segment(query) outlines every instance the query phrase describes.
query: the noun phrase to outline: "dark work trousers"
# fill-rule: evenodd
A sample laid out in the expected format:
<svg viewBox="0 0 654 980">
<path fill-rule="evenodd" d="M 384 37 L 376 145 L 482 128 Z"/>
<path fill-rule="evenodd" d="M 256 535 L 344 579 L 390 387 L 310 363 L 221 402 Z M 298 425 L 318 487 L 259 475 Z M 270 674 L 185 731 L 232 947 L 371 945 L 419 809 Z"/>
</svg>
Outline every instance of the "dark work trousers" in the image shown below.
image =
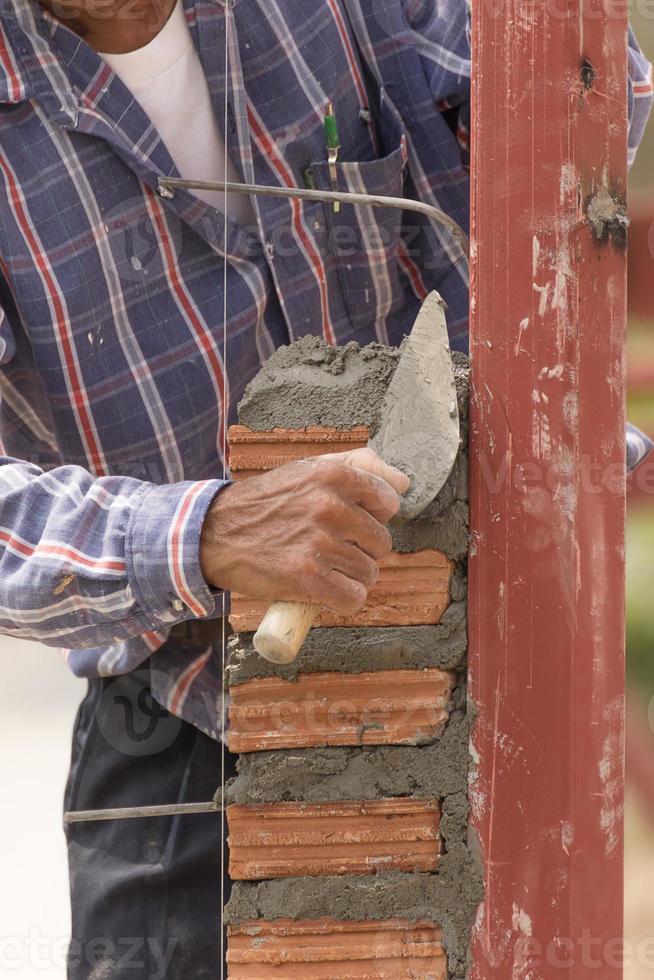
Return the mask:
<svg viewBox="0 0 654 980">
<path fill-rule="evenodd" d="M 72 940 L 69 953 L 68 978 L 72 980 L 216 980 L 227 975 L 221 962 L 221 850 L 223 846 L 221 813 L 73 824 L 67 827 L 72 913 Z M 147 666 L 121 678 L 91 681 L 76 721 L 71 766 L 65 801 L 66 810 L 95 810 L 105 808 L 210 801 L 221 783 L 221 745 L 168 713 L 152 700 L 149 689 L 149 670 Z M 234 757 L 226 754 L 226 779 L 234 774 Z M 229 883 L 224 881 L 226 901 Z"/>
</svg>

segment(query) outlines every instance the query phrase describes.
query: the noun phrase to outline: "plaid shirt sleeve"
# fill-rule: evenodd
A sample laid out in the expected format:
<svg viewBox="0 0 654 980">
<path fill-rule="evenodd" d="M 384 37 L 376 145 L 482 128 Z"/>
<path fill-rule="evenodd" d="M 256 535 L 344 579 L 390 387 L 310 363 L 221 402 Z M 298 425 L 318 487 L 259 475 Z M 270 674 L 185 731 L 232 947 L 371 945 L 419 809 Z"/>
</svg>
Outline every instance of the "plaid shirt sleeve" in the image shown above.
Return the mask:
<svg viewBox="0 0 654 980">
<path fill-rule="evenodd" d="M 207 509 L 225 482 L 214 480 L 158 486 L 133 479 L 117 477 L 93 478 L 85 469 L 66 465 L 47 471 L 7 456 L 0 459 L 0 631 L 57 646 L 84 648 L 117 643 L 134 636 L 165 631 L 180 621 L 216 614 L 219 594 L 209 589 L 202 575 L 199 558 L 200 533 Z"/>
</svg>

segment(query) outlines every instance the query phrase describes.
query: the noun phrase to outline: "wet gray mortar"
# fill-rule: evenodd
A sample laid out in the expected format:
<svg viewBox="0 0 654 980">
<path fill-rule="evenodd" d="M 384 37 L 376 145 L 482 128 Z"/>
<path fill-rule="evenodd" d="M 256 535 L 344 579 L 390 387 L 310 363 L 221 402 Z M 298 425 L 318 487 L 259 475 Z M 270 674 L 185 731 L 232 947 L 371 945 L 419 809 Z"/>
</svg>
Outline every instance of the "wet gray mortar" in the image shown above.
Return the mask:
<svg viewBox="0 0 654 980">
<path fill-rule="evenodd" d="M 327 748 L 241 754 L 237 766 L 238 776 L 226 786 L 225 802 L 258 804 L 293 800 L 306 802 L 384 798 L 390 796 L 437 797 L 442 800 L 441 834 L 445 851 L 435 874 L 377 874 L 373 876 L 306 877 L 255 883 L 235 882 L 225 916 L 228 922 L 285 917 L 311 919 L 329 915 L 342 920 L 402 918 L 435 920 L 443 926 L 451 979 L 465 977 L 470 931 L 482 893 L 480 869 L 469 842 L 467 798 L 470 714 L 466 701 L 465 657 L 467 644 L 465 559 L 469 545 L 467 467 L 469 367 L 465 355 L 454 355 L 463 445 L 452 473 L 438 498 L 419 519 L 392 529 L 395 550 L 409 552 L 435 547 L 457 562 L 452 584 L 452 603 L 438 626 L 312 630 L 297 662 L 287 667 L 274 666 L 256 656 L 249 633 L 230 639 L 227 681 L 231 687 L 262 676 L 294 679 L 300 674 L 334 670 L 355 674 L 367 670 L 439 667 L 457 672 L 451 716 L 442 736 L 430 744 L 410 746 Z M 354 342 L 335 350 L 316 337 L 307 337 L 277 351 L 249 386 L 239 407 L 239 421 L 255 430 L 316 425 L 343 427 L 367 424 L 374 432 L 383 398 L 398 361 L 400 351 L 377 344 L 362 348 Z"/>
<path fill-rule="evenodd" d="M 373 344 L 362 348 L 353 341 L 341 348 L 332 348 L 319 338 L 309 336 L 276 351 L 248 387 L 238 408 L 239 421 L 254 430 L 265 431 L 277 427 L 300 428 L 311 425 L 342 427 L 368 425 L 375 432 L 383 399 L 398 362 L 400 350 Z M 465 560 L 469 546 L 467 464 L 469 375 L 468 359 L 463 354 L 454 353 L 457 392 L 461 425 L 461 449 L 450 477 L 436 500 L 417 519 L 392 528 L 396 551 L 411 552 L 432 547 L 459 561 Z"/>
</svg>

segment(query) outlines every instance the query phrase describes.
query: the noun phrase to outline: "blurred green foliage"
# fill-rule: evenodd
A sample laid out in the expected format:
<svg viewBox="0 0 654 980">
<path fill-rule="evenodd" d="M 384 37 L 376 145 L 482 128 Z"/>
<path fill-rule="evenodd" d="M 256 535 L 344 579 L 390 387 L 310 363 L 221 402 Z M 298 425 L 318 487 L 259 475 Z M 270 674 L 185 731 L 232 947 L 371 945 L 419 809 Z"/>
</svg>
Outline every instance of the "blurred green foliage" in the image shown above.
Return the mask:
<svg viewBox="0 0 654 980">
<path fill-rule="evenodd" d="M 629 682 L 640 687 L 647 697 L 654 695 L 654 500 L 650 503 L 642 500 L 629 508 L 627 524 L 627 665 Z M 654 364 L 654 322 L 638 320 L 629 324 L 628 337 L 628 361 L 630 365 Z M 628 401 L 628 415 L 631 421 L 650 434 L 654 432 L 654 390 L 640 389 L 635 393 L 630 391 Z"/>
<path fill-rule="evenodd" d="M 629 680 L 641 687 L 648 696 L 654 695 L 654 500 L 651 505 L 641 504 L 629 509 L 627 532 L 627 661 Z M 628 356 L 631 364 L 654 364 L 654 322 L 630 322 L 629 331 Z M 630 185 L 641 190 L 650 188 L 654 197 L 654 122 L 653 118 L 630 175 Z M 654 0 L 635 0 L 630 6 L 632 23 L 640 43 L 650 60 L 654 61 Z M 654 390 L 629 394 L 629 418 L 649 433 L 654 433 Z"/>
<path fill-rule="evenodd" d="M 654 694 L 654 498 L 650 504 L 642 499 L 628 510 L 627 537 L 627 667 L 630 684 L 639 686 L 648 698 Z M 628 363 L 641 367 L 651 364 L 654 368 L 654 321 L 630 321 L 628 333 Z M 654 433 L 654 390 L 642 389 L 630 391 L 628 401 L 629 419 L 649 433 Z"/>
<path fill-rule="evenodd" d="M 629 680 L 641 687 L 648 696 L 654 695 L 654 507 L 637 507 L 629 513 L 627 532 L 627 664 Z"/>
</svg>

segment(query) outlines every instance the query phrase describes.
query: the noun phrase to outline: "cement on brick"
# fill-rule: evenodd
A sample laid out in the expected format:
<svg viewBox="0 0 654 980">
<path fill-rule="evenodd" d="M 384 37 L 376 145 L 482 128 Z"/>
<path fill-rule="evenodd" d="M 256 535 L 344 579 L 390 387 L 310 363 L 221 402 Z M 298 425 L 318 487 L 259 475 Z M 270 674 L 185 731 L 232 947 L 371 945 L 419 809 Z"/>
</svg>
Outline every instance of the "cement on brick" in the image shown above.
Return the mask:
<svg viewBox="0 0 654 980">
<path fill-rule="evenodd" d="M 459 563 L 451 585 L 453 603 L 437 627 L 398 627 L 390 629 L 314 629 L 297 663 L 285 668 L 267 664 L 254 654 L 249 635 L 230 641 L 229 685 L 239 684 L 256 677 L 295 677 L 300 673 L 335 670 L 355 673 L 367 670 L 434 666 L 461 670 L 461 682 L 453 692 L 453 712 L 440 739 L 426 746 L 332 748 L 252 753 L 239 757 L 237 777 L 226 786 L 225 801 L 244 803 L 378 799 L 391 796 L 438 796 L 443 806 L 441 833 L 446 851 L 435 874 L 379 874 L 375 876 L 310 877 L 234 885 L 225 919 L 234 924 L 252 919 L 314 919 L 326 916 L 348 921 L 400 918 L 435 921 L 443 927 L 451 980 L 464 978 L 470 933 L 483 894 L 480 864 L 468 841 L 468 808 L 469 734 L 473 713 L 466 704 L 465 664 L 465 558 L 469 545 L 467 464 L 469 381 L 469 363 L 465 355 L 453 354 L 460 418 L 462 447 L 453 470 L 437 499 L 418 519 L 392 528 L 396 550 L 411 552 L 434 547 Z M 258 431 L 279 427 L 300 428 L 315 424 L 347 428 L 363 423 L 375 431 L 384 395 L 398 363 L 399 350 L 374 344 L 362 349 L 355 342 L 335 350 L 318 338 L 308 337 L 277 351 L 250 385 L 239 407 L 239 421 Z"/>
<path fill-rule="evenodd" d="M 434 626 L 382 627 L 374 628 L 318 628 L 311 631 L 297 659 L 288 666 L 273 665 L 259 656 L 252 645 L 253 633 L 234 634 L 228 642 L 228 662 L 226 677 L 228 686 L 235 686 L 256 678 L 279 677 L 291 680 L 301 674 L 336 671 L 347 673 L 359 673 L 374 670 L 438 667 L 444 669 L 455 669 L 464 661 L 467 645 L 467 609 L 465 601 L 451 603 L 439 624 Z"/>
<path fill-rule="evenodd" d="M 269 359 L 248 386 L 238 407 L 239 422 L 257 431 L 268 431 L 276 427 L 301 428 L 312 425 L 334 426 L 341 429 L 365 424 L 375 431 L 384 397 L 399 360 L 401 349 L 374 343 L 362 348 L 355 341 L 334 349 L 319 337 L 305 336 L 292 344 L 280 347 Z M 469 358 L 457 351 L 452 353 L 463 444 L 467 444 L 469 389 Z"/>
<path fill-rule="evenodd" d="M 440 833 L 447 849 L 448 845 L 463 841 L 467 835 L 470 809 L 466 791 L 447 796 L 442 802 L 442 810 L 440 828 Z"/>
<path fill-rule="evenodd" d="M 450 588 L 451 598 L 453 603 L 462 602 L 467 601 L 468 588 L 467 569 L 467 562 L 457 563 L 452 578 Z"/>
<path fill-rule="evenodd" d="M 362 876 L 292 878 L 254 883 L 235 883 L 225 911 L 226 922 L 230 925 L 253 919 L 274 920 L 282 916 L 304 920 L 318 919 L 327 916 L 343 921 L 382 920 L 400 918 L 412 921 L 427 920 L 442 926 L 450 980 L 461 980 L 466 974 L 466 961 L 471 929 L 483 892 L 477 864 L 465 844 L 454 843 L 441 859 L 439 869 L 435 874 L 419 873 L 415 874 L 397 873 Z"/>
<path fill-rule="evenodd" d="M 255 430 L 267 431 L 276 427 L 301 428 L 311 425 L 323 425 L 347 428 L 366 424 L 375 432 L 385 393 L 397 366 L 400 350 L 374 343 L 362 349 L 355 341 L 335 350 L 320 338 L 308 336 L 276 351 L 249 385 L 238 408 L 239 421 Z M 406 553 L 434 547 L 455 560 L 462 560 L 469 547 L 467 461 L 469 384 L 469 361 L 465 355 L 454 351 L 453 358 L 461 428 L 461 448 L 453 470 L 438 497 L 419 518 L 408 522 L 397 522 L 392 529 L 395 549 Z"/>
<path fill-rule="evenodd" d="M 398 917 L 416 921 L 424 918 L 443 926 L 450 980 L 465 978 L 470 932 L 484 890 L 479 860 L 468 845 L 468 780 L 470 728 L 474 720 L 474 709 L 466 703 L 466 686 L 463 676 L 453 695 L 454 709 L 441 740 L 427 747 L 372 747 L 266 752 L 240 756 L 237 766 L 238 776 L 226 786 L 225 803 L 241 803 L 378 799 L 393 796 L 438 797 L 442 804 L 441 835 L 445 851 L 435 874 L 379 874 L 372 878 L 356 876 L 336 877 L 313 877 L 235 884 L 226 911 L 226 920 L 234 924 L 250 919 L 279 919 L 280 909 L 290 918 L 313 919 L 328 915 L 346 921 L 385 919 Z"/>
<path fill-rule="evenodd" d="M 306 336 L 288 346 L 280 347 L 269 359 L 247 388 L 238 408 L 239 422 L 262 432 L 276 427 L 301 428 L 312 424 L 345 428 L 360 424 L 374 426 L 387 388 L 394 373 L 399 357 L 399 349 L 376 344 L 362 348 L 354 341 L 340 348 L 333 348 L 318 337 Z"/>
<path fill-rule="evenodd" d="M 225 790 L 225 804 L 255 804 L 291 801 L 308 802 L 371 800 L 400 796 L 444 799 L 467 792 L 468 771 L 469 721 L 463 711 L 455 711 L 440 739 L 428 746 L 401 746 L 330 748 L 260 752 L 241 755 L 237 763 L 237 777 L 227 783 Z"/>
<path fill-rule="evenodd" d="M 470 542 L 468 504 L 455 500 L 443 514 L 432 517 L 425 513 L 420 517 L 402 524 L 393 523 L 390 528 L 393 539 L 393 549 L 399 552 L 415 552 L 424 549 L 435 549 L 460 562 L 467 554 Z"/>
</svg>

